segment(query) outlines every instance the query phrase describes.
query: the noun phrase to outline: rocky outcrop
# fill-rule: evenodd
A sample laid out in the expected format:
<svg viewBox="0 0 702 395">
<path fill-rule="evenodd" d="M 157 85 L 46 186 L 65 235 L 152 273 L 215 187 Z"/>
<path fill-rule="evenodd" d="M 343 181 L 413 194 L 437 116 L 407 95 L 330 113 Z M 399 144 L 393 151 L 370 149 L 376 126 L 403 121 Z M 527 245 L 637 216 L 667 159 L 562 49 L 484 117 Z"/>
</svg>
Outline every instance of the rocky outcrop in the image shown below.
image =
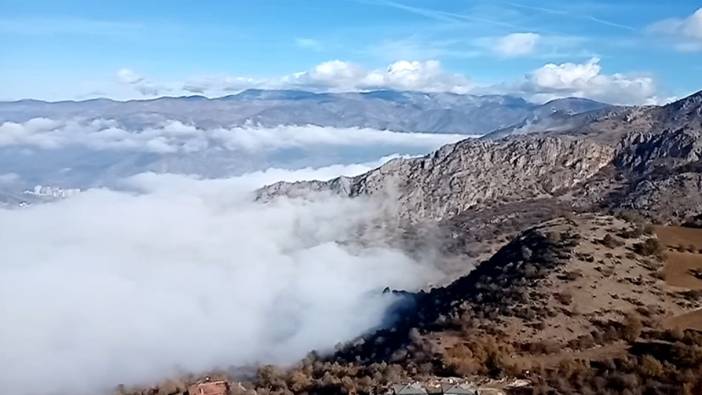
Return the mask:
<svg viewBox="0 0 702 395">
<path fill-rule="evenodd" d="M 676 130 L 667 130 L 659 133 L 647 132 L 639 132 L 631 133 L 623 138 L 618 146 L 615 164 L 621 169 L 639 174 L 643 174 L 655 171 L 659 169 L 671 170 L 679 166 L 698 161 L 702 159 L 702 135 L 699 131 L 688 129 L 678 129 Z"/>
<path fill-rule="evenodd" d="M 506 203 L 531 199 L 541 199 L 551 197 L 582 183 L 613 160 L 614 148 L 586 140 L 563 137 L 543 137 L 494 142 L 490 141 L 468 140 L 445 146 L 433 153 L 421 158 L 395 160 L 365 174 L 351 178 L 338 178 L 325 182 L 278 183 L 261 189 L 258 193 L 258 200 L 267 200 L 278 194 L 298 196 L 304 192 L 325 190 L 348 196 L 385 194 L 398 202 L 398 215 L 413 222 L 426 219 L 441 220 L 452 217 L 469 209 L 489 206 L 495 203 Z"/>
<path fill-rule="evenodd" d="M 702 173 L 687 172 L 660 178 L 650 177 L 639 182 L 630 190 L 619 204 L 621 208 L 638 212 L 646 217 L 653 218 L 662 223 L 685 223 L 690 221 L 697 215 L 702 212 Z"/>
</svg>

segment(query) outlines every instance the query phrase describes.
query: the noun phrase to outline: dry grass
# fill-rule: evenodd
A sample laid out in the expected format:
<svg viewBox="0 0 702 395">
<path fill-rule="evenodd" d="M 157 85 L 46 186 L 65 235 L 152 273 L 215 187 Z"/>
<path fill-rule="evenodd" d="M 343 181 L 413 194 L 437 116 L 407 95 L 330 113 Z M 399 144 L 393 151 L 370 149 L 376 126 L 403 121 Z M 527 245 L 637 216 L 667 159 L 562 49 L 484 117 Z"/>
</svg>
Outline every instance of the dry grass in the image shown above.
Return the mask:
<svg viewBox="0 0 702 395">
<path fill-rule="evenodd" d="M 664 271 L 666 283 L 671 286 L 692 289 L 702 289 L 702 280 L 693 276 L 691 271 L 698 270 L 702 270 L 702 256 L 699 252 L 702 247 L 702 229 L 689 228 L 674 226 L 656 226 L 656 233 L 659 239 L 669 250 L 667 254 Z M 687 248 L 692 245 L 695 248 Z"/>
<path fill-rule="evenodd" d="M 664 273 L 664 278 L 667 285 L 675 287 L 693 290 L 702 289 L 702 279 L 695 277 L 692 272 L 702 270 L 702 256 L 699 252 L 702 248 L 702 229 L 680 227 L 676 226 L 656 226 L 657 237 L 669 250 L 666 254 Z M 702 330 L 702 309 L 669 317 L 664 323 L 665 327 L 670 328 L 693 329 Z"/>
<path fill-rule="evenodd" d="M 668 247 L 672 248 L 676 248 L 681 245 L 685 246 L 694 245 L 698 250 L 702 248 L 702 229 L 681 227 L 677 226 L 656 226 L 655 229 L 657 236 L 662 243 Z"/>
<path fill-rule="evenodd" d="M 702 309 L 669 318 L 669 319 L 664 322 L 664 328 L 670 328 L 693 329 L 702 331 Z"/>
<path fill-rule="evenodd" d="M 680 287 L 690 289 L 702 289 L 702 280 L 695 277 L 691 274 L 691 270 L 702 270 L 702 254 L 697 254 L 673 252 L 668 252 L 667 255 L 664 271 L 665 280 L 668 285 L 676 287 Z"/>
</svg>

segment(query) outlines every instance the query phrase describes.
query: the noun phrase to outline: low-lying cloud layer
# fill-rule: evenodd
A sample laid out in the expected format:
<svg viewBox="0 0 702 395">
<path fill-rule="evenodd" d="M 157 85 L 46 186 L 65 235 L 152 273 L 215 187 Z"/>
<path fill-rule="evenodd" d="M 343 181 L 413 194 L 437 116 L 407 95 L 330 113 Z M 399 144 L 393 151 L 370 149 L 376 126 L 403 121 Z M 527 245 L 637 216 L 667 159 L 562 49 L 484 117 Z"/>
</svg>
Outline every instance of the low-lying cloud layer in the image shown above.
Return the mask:
<svg viewBox="0 0 702 395">
<path fill-rule="evenodd" d="M 356 147 L 379 145 L 399 145 L 409 147 L 434 148 L 467 137 L 463 135 L 420 133 L 404 133 L 364 128 L 334 128 L 309 125 L 305 126 L 247 127 L 201 129 L 178 121 L 164 121 L 159 126 L 142 128 L 135 130 L 129 129 L 112 120 L 99 119 L 95 120 L 56 120 L 44 118 L 35 118 L 23 123 L 7 122 L 0 124 L 0 147 L 11 146 L 27 146 L 45 149 L 58 149 L 70 146 L 81 146 L 98 150 L 142 151 L 162 154 L 179 152 L 190 153 L 216 149 L 252 153 L 268 152 L 296 148 L 308 148 L 317 146 Z"/>
<path fill-rule="evenodd" d="M 0 314 L 5 318 L 0 328 L 0 379 L 6 392 L 18 394 L 94 394 L 120 383 L 144 383 L 180 373 L 260 362 L 291 362 L 313 349 L 325 350 L 381 323 L 385 310 L 394 300 L 380 292 L 386 286 L 410 289 L 420 286 L 434 274 L 398 251 L 387 247 L 352 247 L 339 243 L 368 226 L 383 205 L 361 199 L 345 200 L 329 197 L 312 200 L 280 200 L 266 206 L 250 202 L 251 188 L 284 177 L 290 179 L 319 175 L 280 171 L 226 179 L 205 180 L 175 175 L 144 174 L 121 181 L 122 190 L 93 189 L 58 202 L 21 209 L 0 209 L 0 251 Z"/>
</svg>

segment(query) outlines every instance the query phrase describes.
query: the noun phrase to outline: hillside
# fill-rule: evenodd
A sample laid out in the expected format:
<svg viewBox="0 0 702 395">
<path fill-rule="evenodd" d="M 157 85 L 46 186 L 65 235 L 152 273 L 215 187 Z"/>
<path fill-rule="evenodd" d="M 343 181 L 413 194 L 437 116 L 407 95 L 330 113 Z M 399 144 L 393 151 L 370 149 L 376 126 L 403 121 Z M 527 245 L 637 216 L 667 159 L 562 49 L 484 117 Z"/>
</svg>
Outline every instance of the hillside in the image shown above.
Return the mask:
<svg viewBox="0 0 702 395">
<path fill-rule="evenodd" d="M 284 369 L 261 365 L 254 374 L 231 371 L 221 373 L 243 394 L 380 394 L 398 384 L 429 386 L 450 382 L 495 393 L 690 394 L 702 393 L 702 333 L 700 265 L 700 232 L 676 225 L 697 224 L 702 216 L 702 138 L 698 126 L 701 103 L 697 95 L 668 106 L 627 109 L 629 118 L 624 124 L 618 110 L 584 125 L 576 132 L 535 134 L 496 140 L 467 139 L 420 158 L 398 159 L 359 176 L 292 183 L 277 183 L 260 189 L 255 196 L 262 204 L 282 196 L 312 200 L 329 193 L 349 198 L 377 199 L 385 205 L 376 225 L 385 232 L 368 232 L 414 255 L 435 248 L 434 265 L 444 272 L 444 280 L 415 293 L 386 289 L 385 294 L 398 300 L 387 313 L 387 325 L 340 346 L 332 355 L 311 354 L 297 365 Z M 360 235 L 358 243 L 379 242 Z"/>
<path fill-rule="evenodd" d="M 682 131 L 698 134 L 702 129 L 702 91 L 663 106 L 605 107 L 597 108 L 570 114 L 558 111 L 549 115 L 526 120 L 520 123 L 486 134 L 483 138 L 488 139 L 496 139 L 525 134 L 534 134 L 587 136 L 602 143 L 615 144 L 624 136 L 630 133 L 645 135 L 664 133 L 674 133 Z"/>
<path fill-rule="evenodd" d="M 381 393 L 396 383 L 440 383 L 448 380 L 503 393 L 620 393 L 627 390 L 638 394 L 643 387 L 663 393 L 696 393 L 701 388 L 702 334 L 684 330 L 697 322 L 688 318 L 699 304 L 701 295 L 686 288 L 669 284 L 664 269 L 665 247 L 659 243 L 653 228 L 631 220 L 602 215 L 583 214 L 544 222 L 523 232 L 469 274 L 448 285 L 413 294 L 391 290 L 402 300 L 391 314 L 397 318 L 392 326 L 357 339 L 341 347 L 331 356 L 311 355 L 288 370 L 264 365 L 255 375 L 222 371 L 219 376 L 234 382 L 234 394 L 298 394 Z M 182 384 L 171 382 L 154 388 L 155 393 L 181 393 L 188 379 L 183 379 Z M 122 393 L 135 394 L 126 388 Z"/>
</svg>

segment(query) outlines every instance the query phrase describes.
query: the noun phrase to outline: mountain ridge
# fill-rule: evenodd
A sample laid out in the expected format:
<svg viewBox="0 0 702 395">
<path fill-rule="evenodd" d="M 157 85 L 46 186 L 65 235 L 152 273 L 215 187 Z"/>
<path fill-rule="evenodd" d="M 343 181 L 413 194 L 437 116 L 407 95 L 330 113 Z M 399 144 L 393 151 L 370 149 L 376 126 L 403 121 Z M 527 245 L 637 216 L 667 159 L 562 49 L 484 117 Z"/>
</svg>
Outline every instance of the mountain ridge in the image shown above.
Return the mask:
<svg viewBox="0 0 702 395">
<path fill-rule="evenodd" d="M 35 117 L 66 119 L 73 117 L 114 119 L 119 122 L 137 127 L 149 126 L 169 120 L 176 120 L 203 128 L 214 127 L 236 127 L 250 124 L 271 127 L 282 125 L 312 125 L 336 127 L 360 127 L 409 132 L 481 134 L 509 126 L 551 111 L 555 107 L 572 114 L 610 105 L 585 99 L 571 98 L 558 99 L 544 104 L 531 103 L 519 97 L 502 95 L 465 95 L 450 93 L 429 93 L 410 91 L 383 90 L 362 92 L 320 93 L 298 90 L 272 90 L 250 89 L 233 95 L 211 98 L 197 95 L 121 101 L 101 98 L 81 101 L 68 101 L 50 102 L 31 100 L 0 102 L 0 122 L 23 122 Z"/>
</svg>

